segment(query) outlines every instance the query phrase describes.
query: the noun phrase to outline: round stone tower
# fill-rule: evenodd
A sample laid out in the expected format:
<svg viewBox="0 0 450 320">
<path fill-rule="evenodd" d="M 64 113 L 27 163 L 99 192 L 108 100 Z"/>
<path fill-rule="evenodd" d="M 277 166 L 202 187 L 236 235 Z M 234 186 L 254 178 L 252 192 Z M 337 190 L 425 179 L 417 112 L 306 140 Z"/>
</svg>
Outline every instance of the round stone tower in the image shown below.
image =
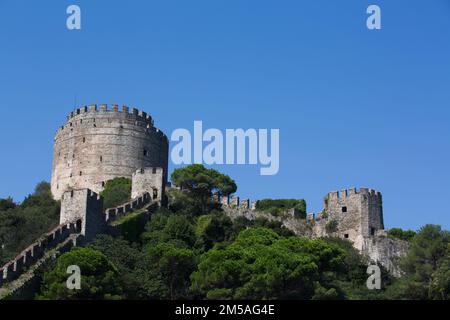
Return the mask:
<svg viewBox="0 0 450 320">
<path fill-rule="evenodd" d="M 112 105 L 110 111 L 107 105 L 103 104 L 98 109 L 96 105 L 87 106 L 75 110 L 68 115 L 66 124 L 58 129 L 55 139 L 51 187 L 54 198 L 59 200 L 65 191 L 73 189 L 83 189 L 88 188 L 99 194 L 103 189 L 105 182 L 116 177 L 126 177 L 131 178 L 136 169 L 148 167 L 159 167 L 163 169 L 165 182 L 167 180 L 168 152 L 168 140 L 165 134 L 153 126 L 153 119 L 144 112 L 140 112 L 134 108 L 130 112 L 128 107 L 123 106 L 120 112 L 117 105 Z"/>
</svg>

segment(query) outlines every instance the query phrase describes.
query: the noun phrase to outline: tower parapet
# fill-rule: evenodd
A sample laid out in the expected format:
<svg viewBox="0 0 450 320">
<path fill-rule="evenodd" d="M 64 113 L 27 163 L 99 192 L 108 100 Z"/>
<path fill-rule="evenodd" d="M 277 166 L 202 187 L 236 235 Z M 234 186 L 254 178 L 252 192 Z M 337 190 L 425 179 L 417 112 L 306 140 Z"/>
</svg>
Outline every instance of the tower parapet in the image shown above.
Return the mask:
<svg viewBox="0 0 450 320">
<path fill-rule="evenodd" d="M 135 171 L 132 175 L 132 197 L 133 199 L 145 193 L 149 193 L 153 201 L 161 202 L 163 200 L 165 189 L 165 178 L 167 174 L 162 167 L 148 167 L 146 168 L 141 168 Z"/>
<path fill-rule="evenodd" d="M 144 111 L 115 104 L 109 106 L 105 104 L 97 105 L 93 104 L 75 109 L 68 115 L 66 123 L 58 129 L 55 138 L 52 177 L 52 192 L 56 200 L 60 198 L 65 191 L 73 189 L 90 189 L 98 193 L 102 191 L 105 182 L 116 177 L 125 177 L 130 178 L 138 168 L 155 167 L 163 168 L 165 174 L 163 178 L 167 181 L 168 153 L 168 138 L 162 131 L 155 127 L 152 117 Z"/>
<path fill-rule="evenodd" d="M 324 199 L 324 209 L 322 213 L 318 214 L 315 220 L 315 228 L 317 236 L 325 236 L 330 234 L 353 241 L 356 247 L 361 249 L 363 243 L 363 239 L 371 236 L 375 236 L 379 231 L 384 229 L 381 193 L 373 189 L 365 188 L 356 189 L 352 188 L 340 191 L 334 191 L 327 194 Z M 313 222 L 312 216 L 308 219 Z M 332 224 L 336 225 L 332 228 Z"/>
</svg>

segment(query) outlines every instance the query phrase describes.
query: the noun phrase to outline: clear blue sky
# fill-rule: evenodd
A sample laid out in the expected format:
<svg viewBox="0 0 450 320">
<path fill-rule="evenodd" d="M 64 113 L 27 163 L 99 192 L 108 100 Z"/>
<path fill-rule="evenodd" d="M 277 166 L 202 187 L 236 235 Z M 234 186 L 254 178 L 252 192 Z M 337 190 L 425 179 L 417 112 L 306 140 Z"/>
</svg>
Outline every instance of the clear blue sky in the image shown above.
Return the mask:
<svg viewBox="0 0 450 320">
<path fill-rule="evenodd" d="M 205 128 L 279 128 L 281 136 L 280 173 L 273 177 L 260 176 L 258 166 L 222 166 L 217 168 L 231 175 L 239 185 L 238 195 L 255 199 L 268 197 L 306 198 L 309 211 L 320 211 L 323 197 L 328 191 L 352 187 L 371 187 L 383 192 L 386 227 L 417 228 L 426 223 L 436 223 L 450 229 L 448 201 L 450 197 L 450 0 L 420 0 L 373 1 L 349 0 L 270 1 L 264 0 L 121 1 L 42 1 L 0 0 L 0 197 L 12 196 L 18 201 L 31 192 L 38 181 L 50 179 L 53 135 L 74 105 L 75 95 L 79 105 L 94 103 L 116 103 L 139 107 L 152 115 L 156 125 L 169 135 L 176 128 L 192 128 L 194 120 L 202 120 Z M 382 10 L 382 31 L 369 31 L 366 27 L 366 9 L 369 4 L 378 4 Z M 82 12 L 82 31 L 66 30 L 66 7 L 71 4 L 80 5 Z"/>
</svg>

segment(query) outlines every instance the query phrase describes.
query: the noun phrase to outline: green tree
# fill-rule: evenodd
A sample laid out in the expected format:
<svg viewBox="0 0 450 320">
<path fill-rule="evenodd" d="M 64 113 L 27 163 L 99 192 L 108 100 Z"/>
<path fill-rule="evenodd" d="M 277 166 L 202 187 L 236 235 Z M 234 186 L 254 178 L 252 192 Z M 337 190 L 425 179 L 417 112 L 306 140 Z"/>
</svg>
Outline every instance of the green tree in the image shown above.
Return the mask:
<svg viewBox="0 0 450 320">
<path fill-rule="evenodd" d="M 167 215 L 167 213 L 161 212 L 151 216 L 150 220 L 147 224 L 144 232 L 141 237 L 145 243 L 156 245 L 161 242 L 173 242 L 180 246 L 189 247 L 193 246 L 196 240 L 196 236 L 194 227 L 188 218 L 182 215 Z"/>
<path fill-rule="evenodd" d="M 215 244 L 220 243 L 224 241 L 229 240 L 233 233 L 233 223 L 230 218 L 221 212 L 214 212 L 210 214 L 198 217 L 196 225 L 196 231 L 197 241 L 196 246 L 199 247 L 200 246 L 202 251 L 206 251 L 212 248 Z"/>
<path fill-rule="evenodd" d="M 400 261 L 400 266 L 404 274 L 401 278 L 396 281 L 388 288 L 386 293 L 388 298 L 395 299 L 403 299 L 424 300 L 439 296 L 437 293 L 439 289 L 432 294 L 432 289 L 433 279 L 437 284 L 441 283 L 445 286 L 445 282 L 439 280 L 442 274 L 446 274 L 445 270 L 440 269 L 442 265 L 445 269 L 448 245 L 450 242 L 450 232 L 442 230 L 440 226 L 434 225 L 424 225 L 411 241 L 411 245 L 406 255 Z M 441 287 L 438 284 L 436 288 Z"/>
<path fill-rule="evenodd" d="M 104 299 L 117 299 L 121 297 L 122 291 L 119 285 L 117 270 L 104 254 L 91 248 L 73 248 L 71 251 L 62 255 L 58 258 L 54 269 L 44 274 L 41 292 L 37 298 L 42 299 L 59 300 L 63 299 L 67 300 Z M 81 273 L 81 290 L 71 290 L 67 288 L 66 282 L 69 276 L 67 272 L 67 268 L 74 265 L 79 266 Z"/>
<path fill-rule="evenodd" d="M 196 267 L 195 256 L 191 249 L 178 247 L 175 243 L 163 243 L 151 244 L 145 246 L 140 258 L 137 262 L 135 267 L 129 275 L 129 279 L 133 282 L 133 293 L 132 297 L 135 299 L 185 299 L 189 297 L 189 276 Z"/>
<path fill-rule="evenodd" d="M 406 241 L 411 241 L 414 237 L 416 234 L 416 232 L 412 230 L 403 230 L 400 228 L 393 228 L 388 230 L 388 236 L 392 238 L 395 238 L 400 239 Z"/>
<path fill-rule="evenodd" d="M 165 242 L 174 241 L 176 242 L 179 241 L 183 242 L 186 246 L 190 247 L 194 244 L 196 239 L 195 230 L 193 226 L 190 222 L 185 216 L 177 215 L 173 215 L 168 218 L 165 226 L 163 230 L 162 229 L 162 234 L 161 241 Z"/>
<path fill-rule="evenodd" d="M 131 192 L 132 184 L 131 179 L 123 177 L 119 177 L 113 179 L 106 182 L 104 189 L 100 194 L 103 198 L 103 202 L 104 208 L 110 208 L 115 207 L 124 203 L 131 199 Z"/>
<path fill-rule="evenodd" d="M 0 214 L 3 212 L 16 207 L 16 205 L 11 197 L 9 197 L 5 199 L 0 199 Z"/>
<path fill-rule="evenodd" d="M 192 289 L 195 293 L 210 299 L 309 299 L 313 297 L 322 273 L 332 272 L 337 269 L 343 264 L 344 252 L 335 245 L 328 244 L 321 240 L 313 240 L 297 237 L 283 238 L 271 230 L 263 228 L 251 228 L 241 232 L 234 242 L 224 248 L 214 248 L 202 255 L 197 271 L 191 275 Z M 330 290 L 324 282 L 323 288 Z"/>
<path fill-rule="evenodd" d="M 200 164 L 194 164 L 186 167 L 174 170 L 171 176 L 173 183 L 185 190 L 190 194 L 196 209 L 202 214 L 207 212 L 208 205 L 212 203 L 211 198 L 213 192 L 217 192 L 222 195 L 229 195 L 235 192 L 237 189 L 236 183 L 230 177 L 212 169 L 208 169 Z"/>
<path fill-rule="evenodd" d="M 60 203 L 53 199 L 50 189 L 50 185 L 46 182 L 42 182 L 37 185 L 33 194 L 27 196 L 21 204 L 14 204 L 11 199 L 4 199 L 2 207 L 0 211 L 0 265 L 2 265 L 21 251 L 46 232 L 57 225 L 59 221 Z"/>
<path fill-rule="evenodd" d="M 440 300 L 450 300 L 450 244 L 448 244 L 445 256 L 439 261 L 438 266 L 436 270 L 432 275 L 432 281 L 430 287 L 430 298 Z"/>
<path fill-rule="evenodd" d="M 282 213 L 290 209 L 294 209 L 298 211 L 300 217 L 306 218 L 306 201 L 302 199 L 261 199 L 263 200 L 258 200 L 255 207 L 259 210 L 268 212 L 275 216 L 279 216 Z"/>
</svg>

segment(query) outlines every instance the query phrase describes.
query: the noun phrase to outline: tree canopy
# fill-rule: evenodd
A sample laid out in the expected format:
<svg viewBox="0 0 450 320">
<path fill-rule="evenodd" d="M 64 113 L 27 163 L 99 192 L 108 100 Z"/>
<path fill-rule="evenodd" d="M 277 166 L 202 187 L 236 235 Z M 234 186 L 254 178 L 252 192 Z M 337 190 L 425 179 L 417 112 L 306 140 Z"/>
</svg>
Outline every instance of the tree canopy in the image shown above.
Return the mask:
<svg viewBox="0 0 450 320">
<path fill-rule="evenodd" d="M 132 183 L 131 179 L 123 177 L 119 177 L 107 181 L 103 190 L 100 195 L 103 197 L 103 202 L 104 208 L 112 208 L 122 204 L 130 200 L 131 196 Z"/>
<path fill-rule="evenodd" d="M 187 191 L 190 195 L 190 200 L 193 200 L 194 205 L 202 214 L 206 212 L 208 204 L 211 200 L 213 192 L 217 192 L 222 195 L 226 196 L 236 192 L 237 186 L 233 179 L 226 175 L 212 169 L 208 169 L 200 164 L 194 164 L 186 167 L 174 170 L 171 176 L 173 184 Z"/>
<path fill-rule="evenodd" d="M 64 254 L 57 259 L 56 266 L 50 271 L 44 274 L 43 280 L 42 291 L 38 298 L 42 299 L 59 300 L 64 299 L 68 300 L 89 299 L 116 299 L 121 297 L 122 289 L 119 285 L 118 276 L 118 272 L 112 263 L 108 260 L 104 254 L 91 248 L 74 248 L 69 252 Z M 68 289 L 67 284 L 68 275 L 67 271 L 69 266 L 78 266 L 81 272 L 81 290 Z"/>
<path fill-rule="evenodd" d="M 50 185 L 46 182 L 40 182 L 36 187 L 34 193 L 29 195 L 19 204 L 14 203 L 13 198 L 0 199 L 0 265 L 2 265 L 40 237 L 44 233 L 48 231 L 53 227 L 57 225 L 59 221 L 60 203 L 53 199 L 50 189 Z"/>
</svg>

